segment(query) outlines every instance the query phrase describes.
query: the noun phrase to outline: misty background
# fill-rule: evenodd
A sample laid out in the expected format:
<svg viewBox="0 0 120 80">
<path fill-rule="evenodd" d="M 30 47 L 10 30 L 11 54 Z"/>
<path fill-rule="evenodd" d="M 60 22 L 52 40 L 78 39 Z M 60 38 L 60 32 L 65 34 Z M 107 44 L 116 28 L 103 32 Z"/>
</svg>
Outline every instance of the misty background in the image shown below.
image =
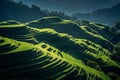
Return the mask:
<svg viewBox="0 0 120 80">
<path fill-rule="evenodd" d="M 69 15 L 77 13 L 90 13 L 99 9 L 108 8 L 109 8 L 119 3 L 120 1 L 120 0 L 13 0 L 18 2 L 22 1 L 25 5 L 26 4 L 30 6 L 33 4 L 40 7 L 42 9 L 46 9 L 50 11 L 60 11 L 64 12 Z"/>
</svg>

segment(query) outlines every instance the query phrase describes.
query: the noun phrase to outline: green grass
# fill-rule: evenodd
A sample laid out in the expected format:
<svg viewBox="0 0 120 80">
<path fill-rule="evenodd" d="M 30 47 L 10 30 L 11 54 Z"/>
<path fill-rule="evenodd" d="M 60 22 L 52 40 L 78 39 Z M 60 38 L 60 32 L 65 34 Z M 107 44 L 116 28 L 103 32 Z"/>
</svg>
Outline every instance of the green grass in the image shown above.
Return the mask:
<svg viewBox="0 0 120 80">
<path fill-rule="evenodd" d="M 63 52 L 61 52 L 57 49 L 45 43 L 41 42 L 40 44 L 36 45 L 31 44 L 29 43 L 16 41 L 12 39 L 1 37 L 0 36 L 0 40 L 4 40 L 4 42 L 0 44 L 1 47 L 5 47 L 6 44 L 5 43 L 12 45 L 12 43 L 16 43 L 13 45 L 19 44 L 19 46 L 13 50 L 12 50 L 8 52 L 7 51 L 2 53 L 0 53 L 1 54 L 0 56 L 2 61 L 1 64 L 3 63 L 6 62 L 6 64 L 1 65 L 0 72 L 1 70 L 0 77 L 2 79 L 7 79 L 11 80 L 16 79 L 25 79 L 23 78 L 30 79 L 30 78 L 37 79 L 70 79 L 75 78 L 73 79 L 79 79 L 81 74 L 83 75 L 84 73 L 84 76 L 81 76 L 81 79 L 85 77 L 86 80 L 98 79 L 107 80 L 105 79 L 109 80 L 111 79 L 102 72 L 96 70 L 92 68 L 86 66 L 82 61 L 78 60 L 67 54 Z M 56 53 L 59 52 L 60 52 L 63 57 L 62 57 L 57 54 Z M 41 47 L 44 45 L 46 45 L 46 48 Z M 47 50 L 50 48 L 52 48 L 52 51 Z M 55 53 L 53 52 L 55 49 L 56 51 Z M 94 76 L 90 76 L 91 73 Z M 9 43 L 8 41 L 9 39 Z M 76 78 L 75 77 L 76 75 Z"/>
<path fill-rule="evenodd" d="M 17 25 L 19 24 L 13 24 L 11 25 L 7 26 L 9 25 L 0 25 L 0 28 L 13 28 L 24 27 L 26 25 L 22 24 Z"/>
<path fill-rule="evenodd" d="M 92 22 L 91 22 L 89 27 L 97 31 L 97 33 L 98 33 L 104 37 L 105 38 L 109 40 L 111 40 L 114 34 L 109 30 L 110 28 L 110 27 L 100 24 Z"/>
<path fill-rule="evenodd" d="M 64 20 L 57 17 L 58 18 L 50 17 L 43 17 L 43 18 L 36 20 L 26 23 L 26 25 L 31 26 L 37 28 L 43 29 L 45 28 L 49 28 L 53 29 L 58 32 L 63 33 L 69 34 L 70 35 L 76 38 L 80 38 L 89 40 L 98 44 L 105 48 L 106 48 L 110 50 L 112 50 L 113 48 L 113 44 L 110 42 L 109 41 L 107 36 L 103 36 L 105 35 L 99 33 L 97 27 L 101 30 L 102 29 L 103 29 L 103 26 L 98 26 L 98 24 L 96 28 L 91 28 L 91 26 L 81 26 L 75 22 L 71 20 Z M 60 19 L 59 21 L 55 21 L 55 20 L 59 19 Z M 108 47 L 106 46 L 110 46 L 111 48 L 109 49 Z M 105 43 L 107 44 L 102 44 Z M 101 31 L 103 32 L 105 31 Z M 54 19 L 54 22 L 53 20 Z"/>
<path fill-rule="evenodd" d="M 40 19 L 29 22 L 25 24 L 20 23 L 16 21 L 12 20 L 1 22 L 0 23 L 0 60 L 1 58 L 0 65 L 0 79 L 3 80 L 21 80 L 38 79 L 43 80 L 47 79 L 51 80 L 55 79 L 56 80 L 69 80 L 73 79 L 78 80 L 110 80 L 115 78 L 113 78 L 116 74 L 119 78 L 119 70 L 120 66 L 118 61 L 113 60 L 112 55 L 113 57 L 112 49 L 114 46 L 109 40 L 106 36 L 109 35 L 105 26 L 100 24 L 94 23 L 92 23 L 88 26 L 81 26 L 76 23 L 76 22 L 69 20 L 62 20 L 62 19 L 58 17 L 53 16 L 51 17 L 44 17 Z M 35 23 L 34 25 L 41 27 L 39 28 L 35 28 L 27 26 L 25 25 L 30 25 L 31 23 Z M 107 75 L 111 73 L 115 74 L 109 77 L 109 75 Z M 107 34 L 104 36 L 102 35 Z"/>
<path fill-rule="evenodd" d="M 9 21 L 5 21 L 3 26 L 3 22 L 1 23 L 0 28 L 0 33 L 2 36 L 11 38 L 19 41 L 23 41 L 30 42 L 36 44 L 37 42 L 37 41 L 31 33 L 27 27 L 28 26 L 26 26 L 23 24 L 15 21 L 13 22 L 14 24 L 9 23 Z M 16 24 L 15 25 L 15 23 L 16 23 Z"/>
<path fill-rule="evenodd" d="M 85 60 L 83 59 L 87 58 L 92 60 L 101 59 L 102 59 L 102 62 L 100 63 L 98 63 L 102 66 L 119 66 L 115 61 L 111 60 L 111 57 L 110 56 L 112 55 L 110 51 L 104 48 L 99 45 L 85 39 L 78 39 L 71 36 L 67 34 L 61 33 L 59 33 L 55 31 L 52 29 L 43 29 L 31 28 L 31 31 L 32 29 L 34 33 L 37 33 L 36 39 L 41 42 L 42 41 L 46 42 L 46 43 L 50 44 L 59 49 L 62 51 L 64 51 L 79 59 Z"/>
<path fill-rule="evenodd" d="M 9 21 L 0 22 L 0 29 L 3 28 L 15 28 L 20 27 L 24 27 L 25 25 L 21 23 L 14 20 L 7 20 Z"/>
<path fill-rule="evenodd" d="M 88 27 L 86 26 L 81 26 L 81 28 L 85 31 L 87 31 L 85 32 L 95 37 L 98 37 L 99 38 L 107 41 L 107 39 L 106 39 L 102 36 L 98 34 L 95 34 L 89 31 L 88 32 L 86 28 Z"/>
</svg>

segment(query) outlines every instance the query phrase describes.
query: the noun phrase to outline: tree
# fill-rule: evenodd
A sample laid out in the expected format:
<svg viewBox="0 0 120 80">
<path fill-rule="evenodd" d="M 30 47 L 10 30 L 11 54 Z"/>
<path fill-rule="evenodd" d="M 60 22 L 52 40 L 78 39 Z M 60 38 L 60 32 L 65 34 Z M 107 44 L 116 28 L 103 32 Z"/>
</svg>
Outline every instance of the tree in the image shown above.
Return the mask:
<svg viewBox="0 0 120 80">
<path fill-rule="evenodd" d="M 116 22 L 115 24 L 111 29 L 111 31 L 115 33 L 116 32 L 119 30 L 120 30 L 120 22 Z"/>
<path fill-rule="evenodd" d="M 116 22 L 115 27 L 117 28 L 115 29 L 120 29 L 120 22 Z"/>
<path fill-rule="evenodd" d="M 40 8 L 39 7 L 32 4 L 31 8 L 35 10 L 40 11 Z"/>
<path fill-rule="evenodd" d="M 89 25 L 89 21 L 87 21 L 83 20 L 81 23 L 81 25 L 85 26 L 86 24 L 86 26 Z"/>
</svg>

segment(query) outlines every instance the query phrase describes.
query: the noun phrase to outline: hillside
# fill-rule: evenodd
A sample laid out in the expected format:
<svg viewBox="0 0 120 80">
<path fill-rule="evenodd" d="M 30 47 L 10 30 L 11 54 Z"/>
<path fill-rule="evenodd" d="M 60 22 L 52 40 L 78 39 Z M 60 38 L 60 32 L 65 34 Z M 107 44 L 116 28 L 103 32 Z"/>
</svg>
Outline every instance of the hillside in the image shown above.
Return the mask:
<svg viewBox="0 0 120 80">
<path fill-rule="evenodd" d="M 96 11 L 91 14 L 75 14 L 74 16 L 79 19 L 83 19 L 83 21 L 77 19 L 73 17 L 65 15 L 66 14 L 62 12 L 43 10 L 35 5 L 31 5 L 31 7 L 20 2 L 17 3 L 12 0 L 0 0 L 0 80 L 120 80 L 120 22 L 116 23 L 113 27 L 104 25 L 110 25 L 119 20 L 120 18 L 119 14 L 120 4 L 108 9 L 103 9 Z M 106 24 L 100 24 L 104 22 Z"/>
<path fill-rule="evenodd" d="M 0 13 L 1 11 L 0 16 L 0 21 L 12 20 L 16 20 L 20 22 L 26 22 L 37 19 L 42 17 L 49 16 L 57 16 L 61 17 L 65 19 L 69 19 L 73 17 L 71 17 L 66 15 L 62 12 L 58 12 L 54 11 L 50 12 L 46 10 L 42 10 L 38 7 L 34 5 L 33 5 L 30 7 L 26 5 L 21 2 L 17 3 L 12 0 L 0 0 Z"/>
<path fill-rule="evenodd" d="M 34 80 L 35 79 L 72 79 L 77 79 L 90 80 L 95 79 L 110 80 L 110 78 L 102 72 L 100 71 L 98 71 L 85 65 L 82 61 L 78 60 L 67 54 L 63 52 L 62 52 L 55 48 L 50 46 L 49 45 L 42 42 L 37 45 L 34 45 L 30 43 L 17 41 L 15 40 L 3 37 L 0 37 L 0 50 L 1 48 L 0 56 L 1 60 L 0 65 L 1 63 L 0 69 L 1 73 L 0 74 L 0 78 L 3 79 L 7 79 L 11 80 L 16 79 L 18 80 L 25 79 L 25 80 L 30 79 Z M 53 52 L 54 51 L 56 52 Z M 5 63 L 7 64 L 4 64 Z"/>
<path fill-rule="evenodd" d="M 120 8 L 120 3 L 110 8 L 102 9 L 92 12 L 94 13 L 83 14 L 81 13 L 73 14 L 73 16 L 81 20 L 86 20 L 96 22 L 102 23 L 108 25 L 112 25 L 116 23 L 118 20 L 119 22 L 120 17 L 119 13 L 120 15 L 120 10 L 119 12 Z"/>
<path fill-rule="evenodd" d="M 118 22 L 114 25 L 115 26 L 111 28 L 112 33 L 114 33 L 114 36 L 111 41 L 116 44 L 120 42 L 120 22 Z"/>
<path fill-rule="evenodd" d="M 85 25 L 82 25 L 82 26 L 75 22 L 76 21 L 70 20 L 65 20 L 58 17 L 53 16 L 51 17 L 44 17 L 37 20 L 36 20 L 26 23 L 26 25 L 42 29 L 43 28 L 51 28 L 57 31 L 58 32 L 62 33 L 66 33 L 76 38 L 79 38 L 86 39 L 101 45 L 101 46 L 106 48 L 110 50 L 114 49 L 113 48 L 113 46 L 111 42 L 109 42 L 109 38 L 108 40 L 105 35 L 106 35 L 108 34 L 108 35 L 112 37 L 111 35 L 113 34 L 109 35 L 110 34 L 109 33 L 106 34 L 105 30 L 103 30 L 107 27 L 103 25 L 104 26 L 100 26 L 95 24 L 90 24 L 89 26 Z M 99 27 L 98 30 L 100 27 L 100 31 L 97 31 L 96 27 L 95 29 L 96 26 Z M 102 31 L 101 33 L 99 32 Z M 110 46 L 109 48 L 107 47 Z M 101 34 L 102 33 L 104 34 Z"/>
<path fill-rule="evenodd" d="M 111 35 L 107 34 L 106 29 L 104 30 L 104 25 L 102 25 L 95 23 L 90 23 L 89 28 L 86 26 L 81 26 L 75 22 L 70 20 L 64 20 L 60 18 L 56 17 L 43 17 L 41 19 L 29 22 L 25 24 L 16 21 L 10 20 L 2 22 L 0 22 L 0 60 L 1 58 L 0 65 L 0 79 L 5 80 L 9 79 L 10 80 L 24 80 L 36 80 L 34 79 L 45 80 L 55 79 L 62 80 L 74 80 L 72 79 L 79 80 L 119 80 L 120 76 L 120 70 L 119 72 L 120 66 L 120 64 L 118 58 L 113 57 L 117 54 L 113 54 L 110 48 L 115 46 L 110 41 L 111 38 L 107 38 L 107 35 L 111 36 Z M 104 47 L 101 43 L 91 40 L 92 36 L 91 33 L 95 33 L 98 36 L 93 38 L 96 40 L 97 39 L 101 42 L 101 41 L 105 41 L 109 44 L 111 44 L 111 46 Z M 79 36 L 80 34 L 76 36 L 71 32 L 75 30 L 77 30 L 76 29 L 82 33 L 83 37 Z M 38 22 L 37 27 L 36 29 L 34 25 L 31 24 Z M 106 36 L 103 36 L 103 31 L 105 34 L 106 32 Z M 43 22 L 46 25 L 44 26 L 43 27 Z M 83 36 L 89 36 L 89 38 L 85 37 Z M 44 27 L 47 25 L 48 25 L 48 27 Z M 31 27 L 29 26 L 27 25 L 31 25 Z M 119 49 L 119 47 L 115 48 Z"/>
<path fill-rule="evenodd" d="M 13 38 L 20 41 L 24 41 L 33 43 L 37 43 L 36 39 L 34 38 L 32 34 L 31 35 L 28 29 L 27 29 L 25 25 L 19 22 L 17 22 L 13 20 L 9 20 L 7 21 L 1 22 L 0 25 L 0 34 L 5 36 L 6 37 Z"/>
</svg>

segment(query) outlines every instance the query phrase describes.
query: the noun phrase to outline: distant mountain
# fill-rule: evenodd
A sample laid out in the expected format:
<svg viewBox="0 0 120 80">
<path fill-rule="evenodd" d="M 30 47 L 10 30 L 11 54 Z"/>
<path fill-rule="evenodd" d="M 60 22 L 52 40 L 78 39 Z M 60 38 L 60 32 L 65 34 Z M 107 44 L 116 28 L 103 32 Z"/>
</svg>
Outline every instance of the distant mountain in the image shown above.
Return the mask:
<svg viewBox="0 0 120 80">
<path fill-rule="evenodd" d="M 26 4 L 25 6 L 22 2 L 17 3 L 12 0 L 0 0 L 0 21 L 11 20 L 16 20 L 21 22 L 25 22 L 29 21 L 43 17 L 48 16 L 58 16 L 62 18 L 66 19 L 71 18 L 67 16 L 62 12 L 57 12 L 55 11 L 49 12 L 46 10 L 42 10 L 38 7 L 34 5 L 33 5 L 30 7 L 29 8 Z"/>
<path fill-rule="evenodd" d="M 118 21 L 120 21 L 120 3 L 110 8 L 102 9 L 101 9 L 89 14 L 84 14 L 80 13 L 74 14 L 72 15 L 77 18 L 77 19 L 84 20 L 92 21 L 102 23 L 109 25 L 111 25 Z"/>
</svg>

